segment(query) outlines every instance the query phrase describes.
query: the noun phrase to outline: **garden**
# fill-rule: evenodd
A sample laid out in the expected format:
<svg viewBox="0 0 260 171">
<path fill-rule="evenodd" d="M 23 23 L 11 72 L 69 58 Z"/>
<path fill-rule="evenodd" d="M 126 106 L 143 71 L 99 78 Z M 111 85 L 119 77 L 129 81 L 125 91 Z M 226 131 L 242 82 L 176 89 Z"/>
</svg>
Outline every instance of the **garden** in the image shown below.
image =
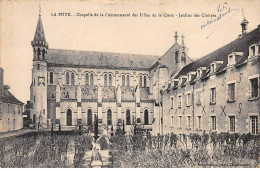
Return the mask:
<svg viewBox="0 0 260 171">
<path fill-rule="evenodd" d="M 214 132 L 210 134 L 205 133 L 201 134 L 180 135 L 172 134 L 152 136 L 150 134 L 140 135 L 135 134 L 131 135 L 127 134 L 123 134 L 123 130 L 117 129 L 113 136 L 101 135 L 97 142 L 101 145 L 101 150 L 109 149 L 112 157 L 108 159 L 112 164 L 108 167 L 125 168 L 161 168 L 184 167 L 257 167 L 257 162 L 259 158 L 259 154 L 260 146 L 259 141 L 260 135 L 222 133 L 218 134 Z M 56 167 L 60 168 L 69 167 L 82 167 L 82 160 L 85 154 L 92 154 L 85 152 L 91 151 L 92 147 L 93 137 L 89 134 L 77 130 L 68 132 L 50 132 L 44 131 L 10 138 L 0 139 L 0 167 L 9 168 L 34 168 L 38 167 L 51 168 Z"/>
</svg>

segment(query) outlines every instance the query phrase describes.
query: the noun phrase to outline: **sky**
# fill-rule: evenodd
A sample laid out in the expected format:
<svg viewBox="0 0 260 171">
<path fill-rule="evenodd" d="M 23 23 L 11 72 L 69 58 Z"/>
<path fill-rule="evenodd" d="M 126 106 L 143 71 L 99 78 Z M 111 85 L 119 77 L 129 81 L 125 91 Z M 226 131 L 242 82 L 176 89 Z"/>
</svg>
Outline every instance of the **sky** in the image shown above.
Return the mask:
<svg viewBox="0 0 260 171">
<path fill-rule="evenodd" d="M 194 1 L 190 0 L 142 0 L 140 1 L 128 0 L 115 1 L 111 0 L 86 1 L 82 0 L 71 1 L 51 0 L 44 0 L 38 1 L 28 0 L 19 1 L 15 0 L 1 0 L 0 3 L 0 65 L 4 70 L 4 81 L 5 85 L 10 85 L 10 91 L 20 100 L 25 103 L 30 97 L 30 91 L 32 62 L 33 56 L 31 44 L 35 33 L 39 12 L 39 2 L 41 6 L 41 15 L 46 39 L 49 44 L 49 48 L 62 49 L 126 53 L 156 55 L 162 56 L 175 42 L 174 35 L 177 30 L 179 37 L 177 42 L 181 43 L 181 35 L 184 35 L 184 42 L 189 49 L 188 54 L 192 59 L 197 59 L 211 52 L 236 39 L 241 32 L 241 28 L 240 24 L 243 19 L 242 8 L 245 18 L 249 21 L 248 30 L 250 31 L 256 28 L 260 23 L 260 0 L 229 0 L 225 1 L 207 0 Z M 130 13 L 130 17 L 112 17 L 100 16 L 100 14 L 125 14 Z M 76 14 L 89 14 L 87 13 L 98 14 L 99 16 L 83 17 Z M 70 13 L 71 16 L 54 16 L 60 13 Z M 141 17 L 139 13 L 145 13 L 150 15 L 150 17 Z M 202 13 L 214 16 L 212 17 L 202 17 Z M 223 15 L 219 20 L 213 21 L 218 15 Z M 179 14 L 180 14 L 192 17 L 179 17 Z M 211 24 L 207 24 L 207 20 L 211 20 Z M 156 18 L 151 15 L 156 13 Z M 164 14 L 173 17 L 165 17 Z M 200 17 L 194 17 L 196 13 Z M 159 18 L 159 14 L 164 15 Z M 138 16 L 132 16 L 133 13 Z"/>
</svg>

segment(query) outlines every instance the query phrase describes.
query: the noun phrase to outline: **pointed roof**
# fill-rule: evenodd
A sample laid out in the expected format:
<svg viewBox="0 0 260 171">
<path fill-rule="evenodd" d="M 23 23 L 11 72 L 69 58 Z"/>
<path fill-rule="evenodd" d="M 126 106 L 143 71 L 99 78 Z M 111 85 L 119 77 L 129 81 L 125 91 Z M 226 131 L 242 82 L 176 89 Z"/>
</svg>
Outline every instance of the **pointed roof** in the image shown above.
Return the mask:
<svg viewBox="0 0 260 171">
<path fill-rule="evenodd" d="M 45 38 L 45 36 L 42 22 L 41 15 L 39 15 L 38 21 L 35 33 L 34 40 L 35 41 L 43 41 L 41 40 L 46 41 Z"/>
</svg>

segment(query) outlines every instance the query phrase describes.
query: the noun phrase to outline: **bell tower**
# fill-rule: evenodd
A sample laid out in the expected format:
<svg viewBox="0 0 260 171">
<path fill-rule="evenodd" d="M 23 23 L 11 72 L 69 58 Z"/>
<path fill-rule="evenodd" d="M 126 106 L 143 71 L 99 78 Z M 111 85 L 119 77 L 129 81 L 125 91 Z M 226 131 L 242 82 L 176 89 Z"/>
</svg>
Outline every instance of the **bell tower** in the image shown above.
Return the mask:
<svg viewBox="0 0 260 171">
<path fill-rule="evenodd" d="M 36 127 L 47 127 L 47 67 L 46 56 L 48 49 L 48 44 L 46 41 L 41 16 L 41 12 L 39 9 L 39 14 L 38 21 L 35 33 L 34 38 L 31 42 L 31 43 L 33 50 L 33 57 L 32 78 L 31 91 L 30 100 L 32 105 L 31 112 L 31 118 Z"/>
</svg>

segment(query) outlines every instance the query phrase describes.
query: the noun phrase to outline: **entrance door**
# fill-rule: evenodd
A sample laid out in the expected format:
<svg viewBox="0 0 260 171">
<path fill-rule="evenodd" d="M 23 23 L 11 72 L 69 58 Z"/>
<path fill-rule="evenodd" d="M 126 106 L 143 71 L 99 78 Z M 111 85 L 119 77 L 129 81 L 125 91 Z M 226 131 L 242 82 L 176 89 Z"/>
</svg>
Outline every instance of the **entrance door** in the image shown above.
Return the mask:
<svg viewBox="0 0 260 171">
<path fill-rule="evenodd" d="M 87 116 L 87 125 L 92 125 L 92 110 L 90 109 L 88 109 Z"/>
<path fill-rule="evenodd" d="M 68 109 L 67 112 L 67 126 L 72 126 L 72 113 L 71 109 Z"/>
</svg>

